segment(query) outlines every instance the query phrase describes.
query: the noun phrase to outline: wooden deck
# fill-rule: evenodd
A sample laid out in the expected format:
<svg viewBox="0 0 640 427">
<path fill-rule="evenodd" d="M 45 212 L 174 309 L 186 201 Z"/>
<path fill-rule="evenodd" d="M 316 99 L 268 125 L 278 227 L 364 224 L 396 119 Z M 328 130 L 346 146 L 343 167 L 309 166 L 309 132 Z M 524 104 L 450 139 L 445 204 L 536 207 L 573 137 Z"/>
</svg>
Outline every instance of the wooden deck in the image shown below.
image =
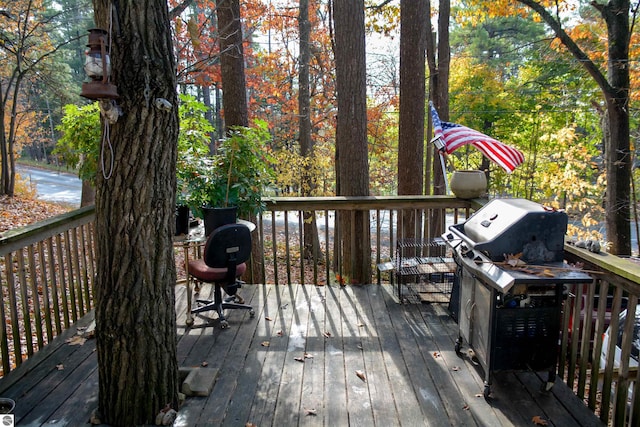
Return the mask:
<svg viewBox="0 0 640 427">
<path fill-rule="evenodd" d="M 548 394 L 538 391 L 546 375 L 527 372 L 498 373 L 493 376 L 492 399 L 483 399 L 483 374 L 466 358 L 457 357 L 454 350 L 457 327 L 442 304 L 398 304 L 393 287 L 387 285 L 347 286 L 302 286 L 246 285 L 240 292 L 255 307 L 256 315 L 252 320 L 244 310 L 228 314 L 229 328 L 223 331 L 203 316 L 196 317 L 194 328 L 184 328 L 185 287 L 177 286 L 178 334 L 178 360 L 181 367 L 204 366 L 219 370 L 213 391 L 208 397 L 189 397 L 180 409 L 175 426 L 244 426 L 248 423 L 258 426 L 422 426 L 529 426 L 535 416 L 546 420 L 549 426 L 596 426 L 602 423 L 559 381 Z M 76 331 L 72 329 L 0 382 L 0 396 L 14 399 L 17 425 L 41 425 L 72 426 L 88 425 L 90 414 L 97 404 L 98 378 L 94 339 L 77 346 L 63 341 Z M 79 322 L 80 327 L 91 320 L 90 316 Z M 366 382 L 355 373 L 362 371 Z"/>
</svg>

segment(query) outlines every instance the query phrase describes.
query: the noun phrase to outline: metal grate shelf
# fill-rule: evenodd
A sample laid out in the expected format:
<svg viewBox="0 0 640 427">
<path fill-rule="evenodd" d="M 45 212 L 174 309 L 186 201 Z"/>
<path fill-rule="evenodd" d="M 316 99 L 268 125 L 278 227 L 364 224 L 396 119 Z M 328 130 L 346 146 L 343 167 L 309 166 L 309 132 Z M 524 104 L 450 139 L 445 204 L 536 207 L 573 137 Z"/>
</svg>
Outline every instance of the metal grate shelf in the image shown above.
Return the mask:
<svg viewBox="0 0 640 427">
<path fill-rule="evenodd" d="M 456 265 L 449 248 L 441 238 L 433 239 L 423 239 L 409 238 L 398 240 L 396 247 L 394 275 L 397 282 L 397 292 L 400 303 L 406 303 L 417 302 L 421 303 L 438 302 L 442 303 L 449 302 L 450 296 L 452 290 Z"/>
</svg>

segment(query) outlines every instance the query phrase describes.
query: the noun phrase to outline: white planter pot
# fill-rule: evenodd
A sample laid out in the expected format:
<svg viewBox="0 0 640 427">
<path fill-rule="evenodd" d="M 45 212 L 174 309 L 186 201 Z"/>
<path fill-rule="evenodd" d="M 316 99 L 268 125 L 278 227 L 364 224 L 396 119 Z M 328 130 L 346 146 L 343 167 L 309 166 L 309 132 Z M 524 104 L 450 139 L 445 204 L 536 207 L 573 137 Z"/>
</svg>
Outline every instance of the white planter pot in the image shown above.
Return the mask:
<svg viewBox="0 0 640 427">
<path fill-rule="evenodd" d="M 454 171 L 450 183 L 451 190 L 456 197 L 463 199 L 469 199 L 481 197 L 485 195 L 487 191 L 487 182 L 485 172 L 478 170 L 463 170 L 461 171 Z"/>
</svg>

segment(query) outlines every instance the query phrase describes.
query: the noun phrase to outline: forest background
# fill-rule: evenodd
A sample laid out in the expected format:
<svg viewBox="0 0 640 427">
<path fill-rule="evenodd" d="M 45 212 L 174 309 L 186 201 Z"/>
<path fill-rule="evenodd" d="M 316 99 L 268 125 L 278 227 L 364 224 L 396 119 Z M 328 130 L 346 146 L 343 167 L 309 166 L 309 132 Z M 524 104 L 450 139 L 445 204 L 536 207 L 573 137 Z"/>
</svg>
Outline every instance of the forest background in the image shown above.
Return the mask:
<svg viewBox="0 0 640 427">
<path fill-rule="evenodd" d="M 533 14 L 501 17 L 481 2 L 461 1 L 451 4 L 450 34 L 451 60 L 449 84 L 449 120 L 477 129 L 523 151 L 527 160 L 510 175 L 488 163 L 472 147 L 452 155 L 451 168 L 462 169 L 490 168 L 490 197 L 525 197 L 566 209 L 588 231 L 599 233 L 603 219 L 604 172 L 602 122 L 605 108 L 599 90 L 578 61 L 572 58 Z M 300 153 L 298 130 L 298 88 L 299 42 L 297 1 L 253 0 L 242 2 L 244 48 L 250 119 L 267 121 L 272 138 L 268 147 L 278 176 L 272 193 L 280 195 L 303 195 L 302 172 L 312 170 L 316 184 L 313 195 L 335 195 L 335 142 L 336 92 L 331 17 L 326 1 L 310 2 L 310 107 L 313 154 L 305 158 Z M 42 162 L 61 162 L 52 152 L 62 137 L 60 127 L 67 104 L 84 105 L 89 102 L 79 96 L 86 48 L 86 30 L 93 27 L 93 6 L 89 0 L 0 0 L 2 101 L 1 106 L 2 148 L 11 154 L 4 162 L 23 156 Z M 399 79 L 399 1 L 367 2 L 367 117 L 370 189 L 372 195 L 397 194 Z M 223 134 L 222 111 L 215 9 L 214 1 L 171 2 L 169 7 L 186 6 L 172 11 L 174 44 L 177 56 L 179 92 L 193 96 L 207 107 L 204 114 L 215 130 L 209 135 L 212 151 Z M 606 69 L 606 27 L 588 3 L 574 2 L 563 10 L 565 27 L 586 52 Z M 633 104 L 638 71 L 636 35 L 632 33 L 630 60 L 632 102 L 630 112 L 634 184 L 637 174 L 634 143 L 638 134 L 638 108 Z M 637 195 L 633 185 L 632 200 L 634 208 Z"/>
</svg>

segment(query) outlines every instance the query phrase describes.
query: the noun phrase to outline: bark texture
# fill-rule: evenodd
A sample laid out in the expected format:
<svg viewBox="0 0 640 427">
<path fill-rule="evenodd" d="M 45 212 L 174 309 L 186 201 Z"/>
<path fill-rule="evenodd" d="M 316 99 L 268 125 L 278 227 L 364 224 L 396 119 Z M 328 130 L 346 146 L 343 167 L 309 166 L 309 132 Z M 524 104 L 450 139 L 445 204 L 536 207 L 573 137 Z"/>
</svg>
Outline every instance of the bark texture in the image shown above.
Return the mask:
<svg viewBox="0 0 640 427">
<path fill-rule="evenodd" d="M 154 424 L 157 413 L 168 404 L 177 410 L 178 377 L 176 347 L 176 326 L 174 294 L 176 275 L 172 242 L 175 226 L 175 170 L 178 128 L 176 74 L 167 5 L 165 0 L 120 1 L 115 8 L 110 0 L 94 0 L 95 23 L 106 30 L 113 21 L 111 55 L 113 83 L 117 85 L 120 98 L 117 102 L 123 111 L 117 122 L 109 127 L 110 150 L 104 152 L 106 169 L 98 173 L 96 197 L 96 247 L 98 260 L 96 287 L 96 332 L 99 372 L 99 415 L 103 423 L 116 426 Z M 161 98 L 169 102 L 169 108 L 159 108 Z"/>
<path fill-rule="evenodd" d="M 235 126 L 249 126 L 243 51 L 242 38 L 242 32 L 239 0 L 216 0 L 216 7 L 219 31 L 220 58 L 223 95 L 223 111 L 226 129 Z"/>
<path fill-rule="evenodd" d="M 336 149 L 337 195 L 369 196 L 369 182 L 366 99 L 365 31 L 364 26 L 364 0 L 346 1 L 333 1 L 333 13 L 335 28 L 335 47 L 337 102 Z M 339 239 L 344 269 L 341 276 L 353 283 L 369 283 L 371 278 L 371 269 L 369 221 L 368 213 L 363 210 L 350 214 L 338 213 L 339 223 Z"/>
<path fill-rule="evenodd" d="M 429 23 L 428 0 L 401 0 L 400 60 L 400 107 L 398 145 L 398 195 L 422 195 L 423 191 L 425 130 L 425 63 L 426 33 Z M 416 219 L 413 212 L 403 212 L 403 237 L 416 237 Z"/>
</svg>

